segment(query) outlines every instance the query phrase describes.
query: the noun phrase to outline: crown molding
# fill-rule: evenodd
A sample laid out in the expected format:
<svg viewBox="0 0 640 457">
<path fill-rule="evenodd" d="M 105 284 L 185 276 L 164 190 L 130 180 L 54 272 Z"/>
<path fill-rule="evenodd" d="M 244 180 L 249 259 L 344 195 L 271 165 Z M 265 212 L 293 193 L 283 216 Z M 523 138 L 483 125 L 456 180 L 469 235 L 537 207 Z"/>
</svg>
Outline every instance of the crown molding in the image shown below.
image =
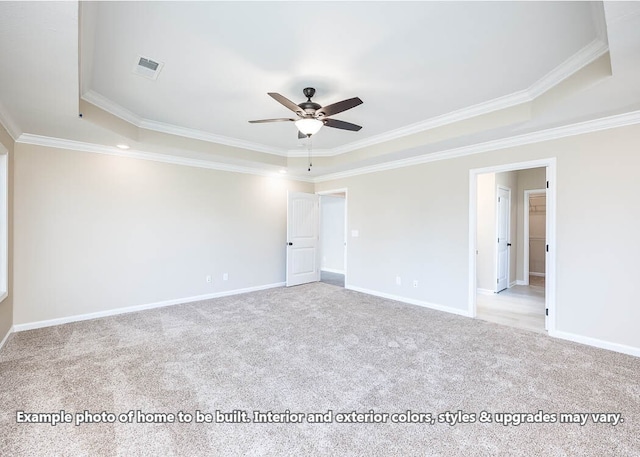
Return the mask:
<svg viewBox="0 0 640 457">
<path fill-rule="evenodd" d="M 17 143 L 34 145 L 92 153 L 103 154 L 158 162 L 192 167 L 247 174 L 297 181 L 312 182 L 312 178 L 294 175 L 282 175 L 277 169 L 271 170 L 260 169 L 199 159 L 181 157 L 173 155 L 133 150 L 123 150 L 113 147 L 97 144 L 65 139 L 22 133 L 16 141 Z"/>
<path fill-rule="evenodd" d="M 605 41 L 598 37 L 534 83 L 527 89 L 454 111 L 406 126 L 331 149 L 314 150 L 313 155 L 317 157 L 331 157 L 404 137 L 421 132 L 512 107 L 523 103 L 530 102 L 601 56 L 609 50 Z M 94 91 L 90 90 L 82 94 L 82 99 L 140 128 L 183 137 L 276 155 L 294 158 L 307 156 L 308 152 L 295 149 L 287 150 L 214 134 L 200 130 L 192 129 L 142 118 Z M 598 21 L 594 12 L 594 21 Z"/>
<path fill-rule="evenodd" d="M 378 135 L 354 142 L 329 150 L 325 150 L 324 154 L 313 152 L 318 156 L 333 156 L 382 143 L 450 124 L 512 107 L 523 103 L 530 102 L 595 60 L 608 51 L 608 46 L 599 39 L 595 39 L 526 89 L 507 95 L 438 116 Z M 290 157 L 299 157 L 299 151 L 289 151 Z"/>
<path fill-rule="evenodd" d="M 11 117 L 6 109 L 0 101 L 0 123 L 15 142 L 22 133 L 22 131 L 18 125 Z"/>
<path fill-rule="evenodd" d="M 143 120 L 140 116 L 139 116 L 100 94 L 92 90 L 89 90 L 82 95 L 81 98 L 86 101 L 117 117 L 126 121 L 140 128 Z"/>
<path fill-rule="evenodd" d="M 400 168 L 437 161 L 456 158 L 491 151 L 541 142 L 631 125 L 640 123 L 640 110 L 627 113 L 577 123 L 500 139 L 457 148 L 430 153 L 410 158 L 334 173 L 319 176 L 313 179 L 314 183 L 323 182 L 355 176 Z"/>
<path fill-rule="evenodd" d="M 163 123 L 151 120 L 143 119 L 139 127 L 145 129 L 184 137 L 199 140 L 245 149 L 281 156 L 287 157 L 287 152 L 285 149 L 277 148 L 233 138 L 214 134 L 199 130 L 182 127 L 171 124 Z"/>
<path fill-rule="evenodd" d="M 103 154 L 194 167 L 262 176 L 297 181 L 317 183 L 355 176 L 466 156 L 491 151 L 557 139 L 631 125 L 640 124 L 640 110 L 577 123 L 476 144 L 422 155 L 405 159 L 334 173 L 318 176 L 314 178 L 296 175 L 282 175 L 276 170 L 272 171 L 197 159 L 180 157 L 172 155 L 132 150 L 121 150 L 117 148 L 96 144 L 24 133 L 16 139 L 17 143 L 28 144 L 86 152 Z"/>
<path fill-rule="evenodd" d="M 603 55 L 610 49 L 607 44 L 599 38 L 597 38 L 564 61 L 563 63 L 556 67 L 529 87 L 527 91 L 530 101 L 540 96 Z"/>
<path fill-rule="evenodd" d="M 339 147 L 331 149 L 329 153 L 325 153 L 326 156 L 334 156 L 397 139 L 428 130 L 447 125 L 474 117 L 514 106 L 531 100 L 527 91 L 521 91 L 484 102 L 422 121 L 361 140 L 355 141 Z"/>
<path fill-rule="evenodd" d="M 171 124 L 151 120 L 143 118 L 130 111 L 98 93 L 89 89 L 81 98 L 111 114 L 124 120 L 140 128 L 167 134 L 175 135 L 187 138 L 260 152 L 282 156 L 287 156 L 287 152 L 285 149 L 277 148 L 224 136 L 212 134 L 201 130 L 186 128 Z"/>
</svg>

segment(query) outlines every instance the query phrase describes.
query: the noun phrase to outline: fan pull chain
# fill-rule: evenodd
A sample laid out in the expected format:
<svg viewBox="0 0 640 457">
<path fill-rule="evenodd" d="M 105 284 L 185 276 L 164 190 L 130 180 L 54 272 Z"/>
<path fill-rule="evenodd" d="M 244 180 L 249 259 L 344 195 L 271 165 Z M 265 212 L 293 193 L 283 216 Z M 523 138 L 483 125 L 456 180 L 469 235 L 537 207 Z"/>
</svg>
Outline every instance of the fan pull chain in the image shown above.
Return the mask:
<svg viewBox="0 0 640 457">
<path fill-rule="evenodd" d="M 309 173 L 311 171 L 312 163 L 312 144 L 311 135 L 308 135 L 307 147 L 308 151 L 308 155 L 309 165 L 308 169 Z"/>
</svg>

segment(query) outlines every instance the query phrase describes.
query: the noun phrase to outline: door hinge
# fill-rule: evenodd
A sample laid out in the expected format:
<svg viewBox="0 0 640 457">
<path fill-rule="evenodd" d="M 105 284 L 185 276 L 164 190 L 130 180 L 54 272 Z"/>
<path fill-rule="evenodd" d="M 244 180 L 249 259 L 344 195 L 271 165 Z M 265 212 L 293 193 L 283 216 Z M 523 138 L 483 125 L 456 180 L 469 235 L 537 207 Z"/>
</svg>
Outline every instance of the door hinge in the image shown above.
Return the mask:
<svg viewBox="0 0 640 457">
<path fill-rule="evenodd" d="M 549 246 L 547 243 L 546 248 L 546 252 L 549 252 Z"/>
<path fill-rule="evenodd" d="M 501 197 L 498 197 L 498 202 L 502 201 L 501 200 Z"/>
<path fill-rule="evenodd" d="M 497 279 L 496 283 L 497 281 L 497 285 L 499 283 L 499 279 Z"/>
<path fill-rule="evenodd" d="M 546 181 L 546 188 L 549 188 L 549 181 Z"/>
<path fill-rule="evenodd" d="M 549 315 L 549 311 L 548 308 L 545 308 L 545 315 L 548 316 Z"/>
</svg>

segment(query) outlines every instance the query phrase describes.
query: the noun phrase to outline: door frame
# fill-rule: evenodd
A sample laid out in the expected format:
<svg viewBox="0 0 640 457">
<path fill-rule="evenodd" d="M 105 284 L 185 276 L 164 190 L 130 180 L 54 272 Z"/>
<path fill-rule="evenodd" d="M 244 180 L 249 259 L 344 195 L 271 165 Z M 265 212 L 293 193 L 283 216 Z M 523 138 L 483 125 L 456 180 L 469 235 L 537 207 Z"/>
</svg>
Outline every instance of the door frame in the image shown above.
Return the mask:
<svg viewBox="0 0 640 457">
<path fill-rule="evenodd" d="M 557 183 L 556 178 L 556 157 L 543 159 L 478 168 L 469 170 L 469 237 L 468 244 L 469 248 L 468 255 L 468 305 L 467 312 L 470 317 L 476 318 L 477 312 L 476 294 L 477 282 L 477 201 L 477 178 L 479 174 L 513 171 L 535 168 L 546 168 L 546 179 L 548 184 L 547 197 L 546 231 L 548 250 L 546 257 L 545 305 L 548 311 L 547 321 L 548 325 L 547 330 L 552 337 L 556 330 L 556 194 Z"/>
<path fill-rule="evenodd" d="M 524 190 L 524 202 L 523 239 L 524 246 L 523 247 L 523 267 L 524 277 L 522 285 L 529 285 L 530 281 L 529 282 L 530 271 L 529 262 L 530 250 L 528 241 L 530 232 L 529 221 L 530 223 L 529 208 L 529 200 L 532 195 L 547 195 L 547 188 L 543 189 L 536 189 Z"/>
<path fill-rule="evenodd" d="M 506 217 L 507 219 L 507 244 L 510 244 L 511 230 L 512 193 L 511 188 L 501 185 L 497 185 L 496 188 L 495 200 L 496 206 L 496 238 L 499 231 L 500 219 L 500 213 L 497 198 L 499 198 L 499 191 L 502 190 L 508 192 L 509 204 Z M 496 280 L 495 293 L 498 293 L 511 287 L 510 268 L 511 267 L 510 263 L 511 252 L 508 245 L 507 248 L 506 275 L 507 275 L 507 287 L 498 291 L 499 267 L 499 246 L 497 243 L 495 251 L 495 276 Z"/>
<path fill-rule="evenodd" d="M 348 282 L 348 265 L 347 261 L 348 239 L 348 188 L 340 188 L 315 192 L 320 196 L 320 200 L 324 194 L 324 196 L 338 193 L 344 193 L 345 197 L 344 214 L 344 258 L 343 262 L 344 266 L 344 280 L 345 288 L 347 288 Z M 322 232 L 323 231 L 319 230 L 320 244 L 320 256 L 322 256 L 323 245 Z M 320 203 L 319 218 L 319 227 L 322 227 L 322 206 Z"/>
</svg>

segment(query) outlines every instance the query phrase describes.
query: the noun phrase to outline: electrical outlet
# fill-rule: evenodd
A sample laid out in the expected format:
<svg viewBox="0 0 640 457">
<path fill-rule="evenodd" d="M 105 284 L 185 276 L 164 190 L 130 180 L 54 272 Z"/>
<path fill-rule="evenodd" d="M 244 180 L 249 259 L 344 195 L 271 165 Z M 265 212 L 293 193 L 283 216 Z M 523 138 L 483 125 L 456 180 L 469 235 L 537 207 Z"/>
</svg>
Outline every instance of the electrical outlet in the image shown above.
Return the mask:
<svg viewBox="0 0 640 457">
<path fill-rule="evenodd" d="M 206 277 L 206 281 L 207 283 L 211 283 L 212 281 L 212 277 L 211 275 L 207 275 Z"/>
<path fill-rule="evenodd" d="M 401 284 L 401 278 L 400 276 L 396 276 L 396 285 L 400 286 Z"/>
<path fill-rule="evenodd" d="M 223 281 L 227 281 L 228 279 L 228 273 L 223 273 Z"/>
<path fill-rule="evenodd" d="M 413 283 L 413 287 L 416 288 L 418 287 L 418 280 L 414 280 Z"/>
</svg>

